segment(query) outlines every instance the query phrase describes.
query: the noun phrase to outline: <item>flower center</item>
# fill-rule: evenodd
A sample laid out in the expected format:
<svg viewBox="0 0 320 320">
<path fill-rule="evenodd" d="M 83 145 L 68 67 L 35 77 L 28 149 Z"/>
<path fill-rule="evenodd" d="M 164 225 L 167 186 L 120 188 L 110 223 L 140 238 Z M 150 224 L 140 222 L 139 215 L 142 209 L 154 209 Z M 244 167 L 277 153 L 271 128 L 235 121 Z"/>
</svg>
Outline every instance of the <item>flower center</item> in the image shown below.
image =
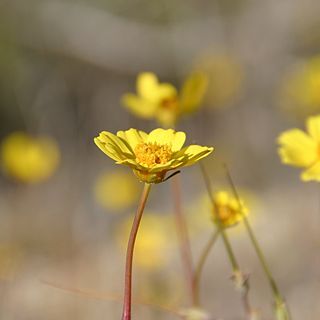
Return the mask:
<svg viewBox="0 0 320 320">
<path fill-rule="evenodd" d="M 170 148 L 168 145 L 158 145 L 155 143 L 140 143 L 135 147 L 134 152 L 136 156 L 136 161 L 140 164 L 144 165 L 150 168 L 158 164 L 164 164 L 168 162 L 171 158 L 172 154 L 171 146 Z"/>
<path fill-rule="evenodd" d="M 217 209 L 219 217 L 222 221 L 226 221 L 227 220 L 235 214 L 235 211 L 233 210 L 228 206 L 217 206 Z"/>
<path fill-rule="evenodd" d="M 168 98 L 164 98 L 161 102 L 161 107 L 164 109 L 169 110 L 173 110 L 177 108 L 177 98 L 175 97 L 170 97 Z"/>
</svg>

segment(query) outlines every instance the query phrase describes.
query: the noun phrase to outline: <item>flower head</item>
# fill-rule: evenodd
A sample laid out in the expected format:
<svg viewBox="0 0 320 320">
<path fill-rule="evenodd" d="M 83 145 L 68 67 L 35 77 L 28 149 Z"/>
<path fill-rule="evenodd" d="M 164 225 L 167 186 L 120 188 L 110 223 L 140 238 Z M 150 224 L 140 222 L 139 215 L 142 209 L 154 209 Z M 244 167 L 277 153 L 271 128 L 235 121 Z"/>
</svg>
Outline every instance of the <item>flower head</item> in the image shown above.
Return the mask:
<svg viewBox="0 0 320 320">
<path fill-rule="evenodd" d="M 150 72 L 145 72 L 138 75 L 136 87 L 137 95 L 133 94 L 126 94 L 123 98 L 123 104 L 132 112 L 137 116 L 148 119 L 155 118 L 162 125 L 168 127 L 173 126 L 181 115 L 192 112 L 198 108 L 201 103 L 207 87 L 207 78 L 203 73 L 197 72 L 190 75 L 184 83 L 180 92 L 170 83 L 160 83 L 156 75 Z"/>
<path fill-rule="evenodd" d="M 223 227 L 229 227 L 233 226 L 242 221 L 243 217 L 248 214 L 248 209 L 245 207 L 242 199 L 240 199 L 240 203 L 236 198 L 229 193 L 225 191 L 220 191 L 213 194 L 213 198 L 214 204 L 213 202 L 212 217 L 214 222 L 217 223 L 217 219 L 219 218 L 221 223 Z"/>
<path fill-rule="evenodd" d="M 320 116 L 313 116 L 308 118 L 306 122 L 307 132 L 305 132 L 299 129 L 292 129 L 284 132 L 278 137 L 277 141 L 280 146 L 278 150 L 281 159 L 283 163 L 302 168 L 304 169 L 301 175 L 301 179 L 304 181 L 312 181 L 310 180 L 320 181 Z"/>
<path fill-rule="evenodd" d="M 213 147 L 208 147 L 196 145 L 192 145 L 182 148 L 186 138 L 185 132 L 177 132 L 171 129 L 163 129 L 159 128 L 152 131 L 148 134 L 144 132 L 134 129 L 130 129 L 126 131 L 118 131 L 116 135 L 105 131 L 101 132 L 99 136 L 94 139 L 97 146 L 107 155 L 119 164 L 123 164 L 131 167 L 136 175 L 141 181 L 149 183 L 159 183 L 163 181 L 168 171 L 191 165 L 203 158 L 207 156 L 213 151 Z"/>
<path fill-rule="evenodd" d="M 2 143 L 1 149 L 2 165 L 7 174 L 22 182 L 29 183 L 35 183 L 40 182 L 50 177 L 58 166 L 60 155 L 58 147 L 52 138 L 42 137 L 36 138 L 22 132 L 14 132 L 4 139 Z"/>
</svg>

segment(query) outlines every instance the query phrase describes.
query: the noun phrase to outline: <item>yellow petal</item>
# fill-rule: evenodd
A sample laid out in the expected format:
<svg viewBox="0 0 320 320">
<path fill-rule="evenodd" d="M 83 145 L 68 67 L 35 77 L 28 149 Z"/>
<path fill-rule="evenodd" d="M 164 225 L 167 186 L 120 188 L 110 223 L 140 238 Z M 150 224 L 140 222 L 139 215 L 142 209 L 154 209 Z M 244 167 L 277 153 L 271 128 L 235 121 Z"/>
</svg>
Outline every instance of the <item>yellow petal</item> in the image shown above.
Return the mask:
<svg viewBox="0 0 320 320">
<path fill-rule="evenodd" d="M 183 132 L 176 132 L 172 129 L 165 129 L 159 128 L 150 132 L 150 133 L 148 137 L 148 142 L 151 143 L 155 143 L 159 145 L 167 145 L 171 146 L 171 150 L 174 152 L 179 151 L 182 147 L 185 141 L 186 137 L 185 133 Z"/>
<path fill-rule="evenodd" d="M 208 78 L 204 73 L 200 72 L 194 72 L 187 78 L 182 87 L 181 91 L 180 100 L 181 108 L 180 113 L 186 113 L 193 112 L 196 108 L 200 106 L 206 92 L 208 84 Z"/>
<path fill-rule="evenodd" d="M 317 116 L 313 116 L 308 118 L 307 121 L 307 129 L 311 137 L 317 141 L 319 144 L 320 140 L 320 117 L 319 115 Z"/>
<path fill-rule="evenodd" d="M 137 144 L 141 143 L 147 140 L 148 136 L 148 134 L 142 131 L 135 129 L 131 128 L 131 129 L 124 131 L 119 131 L 117 132 L 117 136 L 124 140 L 128 143 L 132 150 L 134 150 Z"/>
<path fill-rule="evenodd" d="M 154 73 L 146 72 L 147 73 L 142 73 L 138 76 L 137 83 L 137 90 L 138 94 L 141 98 L 153 103 L 157 104 L 161 103 L 161 101 L 165 99 L 169 99 L 177 95 L 176 89 L 171 84 L 167 83 L 159 83 L 157 78 Z"/>
<path fill-rule="evenodd" d="M 153 102 L 150 100 L 144 99 L 135 95 L 131 94 L 125 94 L 122 99 L 122 103 L 134 114 L 139 117 L 141 117 L 147 119 L 153 118 L 156 110 L 158 108 L 158 104 Z"/>
<path fill-rule="evenodd" d="M 137 80 L 137 91 L 138 95 L 142 98 L 150 101 L 155 102 L 158 100 L 158 87 L 159 85 L 157 77 L 154 73 L 149 72 L 146 72 L 139 74 Z"/>
<path fill-rule="evenodd" d="M 157 95 L 157 99 L 162 102 L 166 100 L 170 100 L 175 98 L 177 96 L 177 92 L 176 88 L 172 85 L 168 83 L 163 83 L 158 86 Z"/>
<path fill-rule="evenodd" d="M 320 161 L 319 161 L 312 166 L 306 170 L 302 172 L 301 177 L 302 180 L 305 181 L 320 181 Z"/>
<path fill-rule="evenodd" d="M 112 159 L 116 161 L 120 161 L 121 159 L 118 154 L 119 153 L 115 151 L 108 146 L 109 145 L 105 143 L 98 139 L 100 138 L 94 138 L 94 141 L 96 145 L 97 145 L 99 149 Z"/>
<path fill-rule="evenodd" d="M 214 149 L 215 148 L 210 147 L 195 145 L 191 145 L 184 148 L 174 156 L 177 158 L 182 157 L 187 157 L 185 166 L 188 166 L 193 164 L 203 158 L 209 155 Z"/>
<path fill-rule="evenodd" d="M 117 136 L 109 132 L 105 131 L 104 131 L 102 132 L 101 132 L 98 138 L 101 142 L 112 144 L 114 146 L 120 149 L 122 153 L 128 154 L 128 155 L 133 153 L 133 151 L 125 140 L 123 140 Z"/>
<path fill-rule="evenodd" d="M 302 131 L 298 129 L 293 129 L 285 132 L 281 134 L 278 138 L 278 143 L 280 144 L 280 148 L 278 150 L 281 159 L 283 163 L 290 164 L 294 166 L 303 167 L 308 167 L 313 164 L 316 160 L 318 156 L 318 147 L 316 142 L 312 138 Z"/>
</svg>

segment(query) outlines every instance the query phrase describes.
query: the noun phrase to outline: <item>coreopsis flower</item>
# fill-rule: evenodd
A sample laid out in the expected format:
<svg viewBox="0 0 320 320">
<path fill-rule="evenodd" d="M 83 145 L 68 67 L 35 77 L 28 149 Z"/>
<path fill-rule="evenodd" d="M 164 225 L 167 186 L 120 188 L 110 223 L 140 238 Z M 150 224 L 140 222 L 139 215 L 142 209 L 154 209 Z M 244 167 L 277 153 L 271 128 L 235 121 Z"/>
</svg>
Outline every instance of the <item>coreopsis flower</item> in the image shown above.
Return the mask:
<svg viewBox="0 0 320 320">
<path fill-rule="evenodd" d="M 94 189 L 94 193 L 96 201 L 103 207 L 111 212 L 115 212 L 126 209 L 131 206 L 137 201 L 139 194 L 140 189 L 137 180 L 130 174 L 121 170 L 116 170 L 118 171 L 106 172 L 99 175 L 95 183 Z M 115 190 L 121 190 L 121 192 L 115 192 Z"/>
<path fill-rule="evenodd" d="M 174 170 L 183 167 L 192 165 L 201 159 L 207 156 L 213 151 L 212 147 L 201 146 L 197 145 L 192 145 L 182 148 L 186 138 L 185 132 L 177 132 L 172 129 L 163 129 L 159 128 L 152 131 L 148 134 L 142 131 L 134 129 L 130 129 L 126 131 L 118 131 L 116 135 L 106 131 L 101 132 L 99 136 L 94 139 L 95 143 L 101 150 L 118 164 L 126 165 L 132 168 L 135 174 L 142 182 L 151 183 L 158 183 L 163 182 L 168 171 Z"/>
<path fill-rule="evenodd" d="M 213 196 L 213 202 L 214 200 L 212 211 L 212 217 L 214 222 L 217 223 L 218 217 L 223 227 L 228 228 L 226 227 L 231 227 L 237 224 L 242 220 L 244 216 L 248 214 L 248 210 L 245 206 L 242 199 L 240 199 L 240 203 L 233 195 L 226 191 L 217 191 Z"/>
<path fill-rule="evenodd" d="M 28 183 L 37 183 L 47 179 L 53 174 L 59 164 L 60 156 L 59 148 L 53 139 L 46 137 L 34 137 L 22 132 L 14 132 L 5 138 L 2 143 L 1 148 L 2 167 L 7 174 L 21 182 Z"/>
<path fill-rule="evenodd" d="M 303 181 L 320 181 L 320 115 L 309 117 L 306 122 L 306 132 L 296 128 L 284 132 L 278 137 L 277 141 L 280 146 L 278 150 L 281 159 L 283 163 L 304 169 L 300 176 Z"/>
<path fill-rule="evenodd" d="M 172 232 L 173 227 L 166 215 L 149 212 L 147 212 L 141 222 L 140 228 L 140 232 L 138 233 L 135 245 L 135 253 L 134 260 L 136 266 L 145 270 L 157 270 L 163 267 L 168 263 L 170 256 L 170 251 L 172 247 L 172 239 L 167 238 L 171 231 Z M 129 235 L 133 218 L 129 218 L 122 221 L 116 230 L 116 239 L 120 248 L 124 250 L 126 247 L 127 243 L 125 235 Z"/>
<path fill-rule="evenodd" d="M 160 83 L 156 75 L 150 72 L 146 72 L 138 74 L 136 86 L 137 94 L 127 94 L 123 96 L 123 104 L 133 113 L 139 117 L 147 119 L 156 119 L 163 127 L 170 127 L 174 126 L 178 118 L 182 115 L 191 113 L 197 109 L 201 103 L 207 87 L 207 78 L 203 73 L 199 72 L 192 73 L 186 80 L 182 86 L 180 93 L 171 83 Z"/>
<path fill-rule="evenodd" d="M 284 78 L 280 91 L 280 105 L 287 111 L 299 116 L 308 116 L 320 112 L 320 54 L 305 61 L 295 64 Z"/>
</svg>

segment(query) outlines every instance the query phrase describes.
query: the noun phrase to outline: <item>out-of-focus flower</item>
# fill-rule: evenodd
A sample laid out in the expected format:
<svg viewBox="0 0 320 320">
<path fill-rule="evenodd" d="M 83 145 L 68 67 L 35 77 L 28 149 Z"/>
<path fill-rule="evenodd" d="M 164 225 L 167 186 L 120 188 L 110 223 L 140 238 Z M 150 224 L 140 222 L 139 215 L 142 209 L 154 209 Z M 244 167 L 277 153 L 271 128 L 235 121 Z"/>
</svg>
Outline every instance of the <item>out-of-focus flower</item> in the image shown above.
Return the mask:
<svg viewBox="0 0 320 320">
<path fill-rule="evenodd" d="M 183 319 L 188 320 L 207 320 L 211 319 L 210 315 L 208 313 L 201 309 L 197 308 L 192 308 L 188 309 L 184 309 L 180 311 L 180 313 Z"/>
<path fill-rule="evenodd" d="M 116 135 L 105 131 L 101 132 L 99 136 L 94 139 L 97 146 L 107 155 L 119 164 L 123 164 L 131 167 L 138 178 L 142 181 L 148 183 L 159 183 L 163 181 L 167 172 L 182 167 L 191 165 L 210 154 L 214 148 L 196 145 L 192 145 L 182 148 L 186 138 L 185 132 L 177 132 L 171 129 L 166 130 L 159 128 L 152 131 L 148 134 L 144 132 L 134 129 L 130 129 L 126 131 L 118 131 Z"/>
<path fill-rule="evenodd" d="M 212 220 L 214 220 L 215 211 L 207 192 L 205 192 L 187 205 L 187 216 L 188 228 L 190 236 L 198 236 L 203 234 L 212 230 Z M 249 190 L 241 188 L 239 192 L 241 196 L 242 209 L 245 215 L 249 214 L 248 208 L 250 208 L 250 215 L 251 220 L 256 217 L 251 212 L 255 212 L 261 209 L 261 204 L 256 194 Z M 231 204 L 231 208 L 239 208 L 238 203 L 234 196 L 229 192 L 224 190 L 228 188 L 220 188 L 220 191 L 214 192 L 213 197 L 218 196 L 220 203 L 224 203 Z M 226 222 L 230 223 L 230 226 L 236 226 L 236 228 L 232 228 L 233 235 L 239 234 L 243 234 L 244 229 L 242 224 L 237 222 L 241 222 L 243 217 L 237 210 L 235 215 L 231 214 L 229 219 Z M 223 214 L 231 213 L 230 209 L 228 206 L 224 209 Z"/>
<path fill-rule="evenodd" d="M 313 116 L 308 118 L 306 122 L 307 132 L 305 132 L 299 129 L 292 129 L 284 132 L 278 137 L 277 141 L 280 146 L 278 150 L 281 159 L 283 163 L 297 167 L 304 168 L 304 170 L 301 175 L 301 179 L 304 181 L 312 181 L 310 180 L 320 181 L 320 116 Z"/>
<path fill-rule="evenodd" d="M 214 200 L 212 211 L 212 217 L 214 222 L 217 223 L 217 219 L 219 218 L 222 225 L 225 228 L 234 226 L 235 225 L 242 221 L 243 217 L 248 214 L 248 209 L 246 208 L 242 199 L 240 199 L 240 204 L 237 199 L 228 192 L 223 190 L 216 192 L 213 196 L 213 202 Z"/>
<path fill-rule="evenodd" d="M 53 139 L 46 137 L 34 137 L 22 132 L 14 132 L 5 138 L 2 143 L 1 150 L 2 166 L 7 174 L 20 181 L 26 183 L 37 183 L 48 179 L 55 171 L 59 163 L 60 157 L 59 149 L 56 143 Z"/>
<path fill-rule="evenodd" d="M 173 228 L 170 224 L 170 222 L 167 217 L 160 214 L 146 212 L 141 222 L 135 245 L 134 257 L 135 265 L 141 268 L 153 270 L 164 267 L 169 260 L 170 254 L 170 250 L 172 247 L 172 237 L 168 236 Z M 116 237 L 121 248 L 124 250 L 126 246 L 126 240 L 129 235 L 132 223 L 132 218 L 123 221 L 116 230 Z"/>
<path fill-rule="evenodd" d="M 290 72 L 285 76 L 280 92 L 280 105 L 287 111 L 289 111 L 294 114 L 303 117 L 317 113 L 320 111 L 320 55 L 313 57 L 310 59 L 294 66 Z"/>
<path fill-rule="evenodd" d="M 182 115 L 191 113 L 199 107 L 203 99 L 207 86 L 207 78 L 203 73 L 199 72 L 192 73 L 185 81 L 179 93 L 177 89 L 170 83 L 160 83 L 156 75 L 150 72 L 145 72 L 138 75 L 136 87 L 137 95 L 133 94 L 127 94 L 123 96 L 123 104 L 132 112 L 137 116 L 142 118 L 151 119 L 155 118 L 160 124 L 166 127 L 170 127 L 174 126 L 178 118 Z"/>
<path fill-rule="evenodd" d="M 99 175 L 95 183 L 94 192 L 96 200 L 101 206 L 105 208 L 114 212 L 125 209 L 136 203 L 138 198 L 140 189 L 137 181 L 131 174 L 118 170 L 117 171 L 105 172 Z"/>
<path fill-rule="evenodd" d="M 220 108 L 228 106 L 235 102 L 239 96 L 243 86 L 244 74 L 243 68 L 239 62 L 231 56 L 224 54 L 206 54 L 198 59 L 195 65 L 195 69 L 204 73 L 208 79 L 208 87 L 205 98 L 207 99 L 211 107 Z"/>
</svg>

